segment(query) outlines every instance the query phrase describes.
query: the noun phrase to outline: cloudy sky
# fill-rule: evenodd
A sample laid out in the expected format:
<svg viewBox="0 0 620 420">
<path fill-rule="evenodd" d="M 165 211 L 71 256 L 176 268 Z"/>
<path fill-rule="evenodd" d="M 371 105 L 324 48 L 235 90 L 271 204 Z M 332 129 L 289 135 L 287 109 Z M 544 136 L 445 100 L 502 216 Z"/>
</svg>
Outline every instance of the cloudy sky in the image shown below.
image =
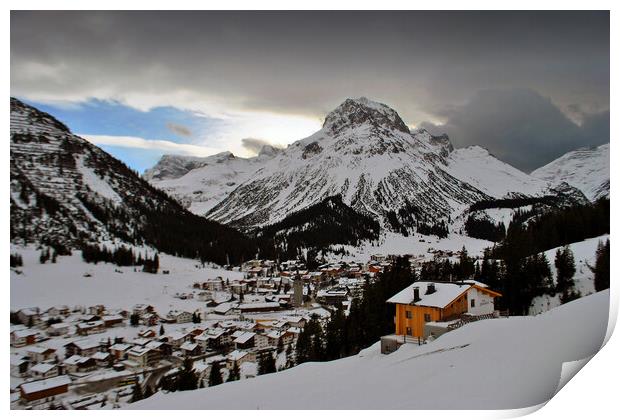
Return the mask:
<svg viewBox="0 0 620 420">
<path fill-rule="evenodd" d="M 11 94 L 57 116 L 73 130 L 141 171 L 153 165 L 163 153 L 202 155 L 228 150 L 242 156 L 252 156 L 263 143 L 286 145 L 319 129 L 324 115 L 348 97 L 366 96 L 392 106 L 411 127 L 424 127 L 435 133 L 448 133 L 456 147 L 477 144 L 527 172 L 574 148 L 609 143 L 609 12 L 168 12 L 119 12 L 11 11 Z"/>
</svg>

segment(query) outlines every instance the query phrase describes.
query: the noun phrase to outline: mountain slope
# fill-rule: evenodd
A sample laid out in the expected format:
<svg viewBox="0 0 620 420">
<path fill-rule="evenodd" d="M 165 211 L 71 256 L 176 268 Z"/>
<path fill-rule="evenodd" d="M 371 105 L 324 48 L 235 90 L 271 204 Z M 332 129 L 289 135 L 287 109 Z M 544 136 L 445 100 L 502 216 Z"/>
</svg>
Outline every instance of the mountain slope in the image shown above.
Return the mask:
<svg viewBox="0 0 620 420">
<path fill-rule="evenodd" d="M 185 156 L 166 155 L 152 168 L 144 173 L 144 178 L 157 187 L 171 195 L 192 212 L 199 215 L 204 215 L 213 207 L 222 200 L 240 184 L 246 181 L 269 160 L 278 153 L 278 149 L 268 146 L 263 146 L 258 156 L 251 158 L 242 158 L 234 156 L 231 152 L 226 152 L 204 158 L 197 158 Z"/>
<path fill-rule="evenodd" d="M 379 223 L 373 219 L 357 212 L 343 203 L 341 196 L 334 196 L 292 214 L 276 224 L 267 226 L 261 229 L 257 233 L 259 237 L 269 238 L 279 245 L 281 249 L 292 250 L 299 248 L 315 248 L 324 249 L 333 244 L 348 245 L 356 245 L 365 240 L 373 240 L 379 238 L 380 228 Z"/>
<path fill-rule="evenodd" d="M 104 241 L 122 241 L 127 243 L 151 245 L 164 252 L 193 257 L 199 256 L 208 260 L 225 263 L 227 256 L 232 260 L 240 259 L 242 255 L 254 255 L 256 248 L 241 234 L 233 229 L 194 215 L 141 178 L 121 162 L 87 141 L 71 133 L 67 127 L 49 115 L 27 105 L 11 97 L 10 165 L 11 175 L 11 243 L 38 243 L 61 248 L 77 248 L 86 243 L 100 243 Z"/>
<path fill-rule="evenodd" d="M 449 221 L 477 201 L 503 197 L 538 196 L 555 193 L 547 182 L 533 178 L 498 160 L 479 147 L 455 151 L 446 136 L 433 136 L 424 130 L 411 131 L 393 109 L 365 98 L 347 100 L 328 115 L 321 130 L 306 139 L 296 141 L 276 156 L 266 162 L 246 181 L 242 183 L 209 211 L 207 217 L 245 230 L 276 223 L 292 213 L 317 203 L 330 196 L 341 195 L 344 203 L 358 212 L 371 216 L 385 226 L 396 231 L 415 231 L 419 226 Z"/>
<path fill-rule="evenodd" d="M 547 181 L 556 183 L 565 182 L 581 190 L 589 200 L 594 201 L 600 198 L 609 197 L 610 185 L 610 166 L 609 143 L 593 148 L 584 148 L 569 152 L 557 159 L 538 169 L 534 170 L 531 174 L 534 177 Z"/>
</svg>

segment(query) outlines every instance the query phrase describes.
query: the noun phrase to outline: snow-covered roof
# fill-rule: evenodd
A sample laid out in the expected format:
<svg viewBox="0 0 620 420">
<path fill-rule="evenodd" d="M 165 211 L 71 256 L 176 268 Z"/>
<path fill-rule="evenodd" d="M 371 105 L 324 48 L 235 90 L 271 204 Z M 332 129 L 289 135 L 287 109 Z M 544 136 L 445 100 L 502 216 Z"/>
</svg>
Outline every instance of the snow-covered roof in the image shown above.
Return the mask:
<svg viewBox="0 0 620 420">
<path fill-rule="evenodd" d="M 110 353 L 104 352 L 97 352 L 91 356 L 93 359 L 98 360 L 104 360 L 110 356 Z"/>
<path fill-rule="evenodd" d="M 128 354 L 134 356 L 138 356 L 138 357 L 142 356 L 150 351 L 150 349 L 148 348 L 137 346 L 133 347 L 128 351 Z"/>
<path fill-rule="evenodd" d="M 14 335 L 18 338 L 22 338 L 34 335 L 38 334 L 36 333 L 38 332 L 28 329 L 24 329 L 22 330 L 18 330 L 13 332 Z"/>
<path fill-rule="evenodd" d="M 415 282 L 395 295 L 388 299 L 387 303 L 393 303 L 411 305 L 432 307 L 443 308 L 469 289 L 473 286 L 471 284 L 457 283 L 418 282 Z M 420 300 L 414 303 L 414 288 L 419 288 L 419 294 Z M 426 295 L 429 284 L 435 286 L 435 292 Z"/>
<path fill-rule="evenodd" d="M 31 371 L 39 373 L 44 374 L 55 368 L 56 368 L 56 366 L 52 364 L 46 363 L 39 363 L 31 368 Z"/>
<path fill-rule="evenodd" d="M 110 347 L 111 350 L 120 351 L 124 351 L 132 347 L 132 345 L 127 343 L 116 343 Z"/>
<path fill-rule="evenodd" d="M 75 365 L 86 362 L 91 358 L 78 355 L 74 355 L 66 359 L 62 362 L 66 365 Z"/>
<path fill-rule="evenodd" d="M 38 346 L 36 346 L 29 349 L 28 350 L 29 353 L 39 354 L 43 354 L 50 351 L 54 352 L 55 350 L 49 348 Z"/>
<path fill-rule="evenodd" d="M 245 343 L 254 337 L 257 334 L 250 332 L 245 332 L 242 334 L 233 341 L 236 343 L 243 344 Z"/>
<path fill-rule="evenodd" d="M 188 341 L 188 342 L 183 343 L 180 347 L 180 349 L 184 350 L 191 351 L 195 350 L 199 345 L 198 343 L 193 343 Z"/>
<path fill-rule="evenodd" d="M 235 350 L 228 354 L 227 358 L 234 361 L 235 360 L 239 360 L 246 356 L 248 353 L 244 351 L 239 350 Z"/>
<path fill-rule="evenodd" d="M 32 382 L 21 384 L 22 391 L 28 394 L 67 385 L 71 383 L 71 379 L 67 376 L 58 376 L 58 377 Z"/>
</svg>

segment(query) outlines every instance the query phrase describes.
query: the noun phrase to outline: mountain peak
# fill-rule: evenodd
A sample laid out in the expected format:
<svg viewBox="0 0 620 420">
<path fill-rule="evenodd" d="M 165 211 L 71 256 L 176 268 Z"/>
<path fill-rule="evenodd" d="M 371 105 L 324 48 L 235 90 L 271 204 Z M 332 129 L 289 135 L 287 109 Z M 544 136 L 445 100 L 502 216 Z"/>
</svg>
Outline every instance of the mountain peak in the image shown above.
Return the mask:
<svg viewBox="0 0 620 420">
<path fill-rule="evenodd" d="M 335 133 L 338 133 L 345 129 L 368 124 L 376 128 L 384 128 L 396 130 L 407 133 L 409 133 L 409 129 L 395 110 L 384 104 L 370 100 L 364 96 L 356 99 L 347 99 L 335 109 L 326 116 L 323 128 Z"/>
</svg>

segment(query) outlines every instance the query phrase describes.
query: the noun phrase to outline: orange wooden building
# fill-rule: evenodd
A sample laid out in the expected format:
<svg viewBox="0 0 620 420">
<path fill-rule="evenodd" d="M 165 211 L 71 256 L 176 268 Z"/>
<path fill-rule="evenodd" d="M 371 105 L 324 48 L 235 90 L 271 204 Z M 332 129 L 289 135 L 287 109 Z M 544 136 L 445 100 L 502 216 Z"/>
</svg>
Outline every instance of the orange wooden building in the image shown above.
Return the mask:
<svg viewBox="0 0 620 420">
<path fill-rule="evenodd" d="M 457 318 L 466 313 L 475 316 L 491 314 L 495 311 L 494 299 L 502 295 L 489 289 L 482 283 L 471 280 L 455 283 L 433 282 L 416 282 L 392 297 L 387 302 L 396 304 L 395 321 L 395 334 L 398 335 L 424 338 L 424 327 L 427 322 L 434 322 L 449 321 Z"/>
</svg>

